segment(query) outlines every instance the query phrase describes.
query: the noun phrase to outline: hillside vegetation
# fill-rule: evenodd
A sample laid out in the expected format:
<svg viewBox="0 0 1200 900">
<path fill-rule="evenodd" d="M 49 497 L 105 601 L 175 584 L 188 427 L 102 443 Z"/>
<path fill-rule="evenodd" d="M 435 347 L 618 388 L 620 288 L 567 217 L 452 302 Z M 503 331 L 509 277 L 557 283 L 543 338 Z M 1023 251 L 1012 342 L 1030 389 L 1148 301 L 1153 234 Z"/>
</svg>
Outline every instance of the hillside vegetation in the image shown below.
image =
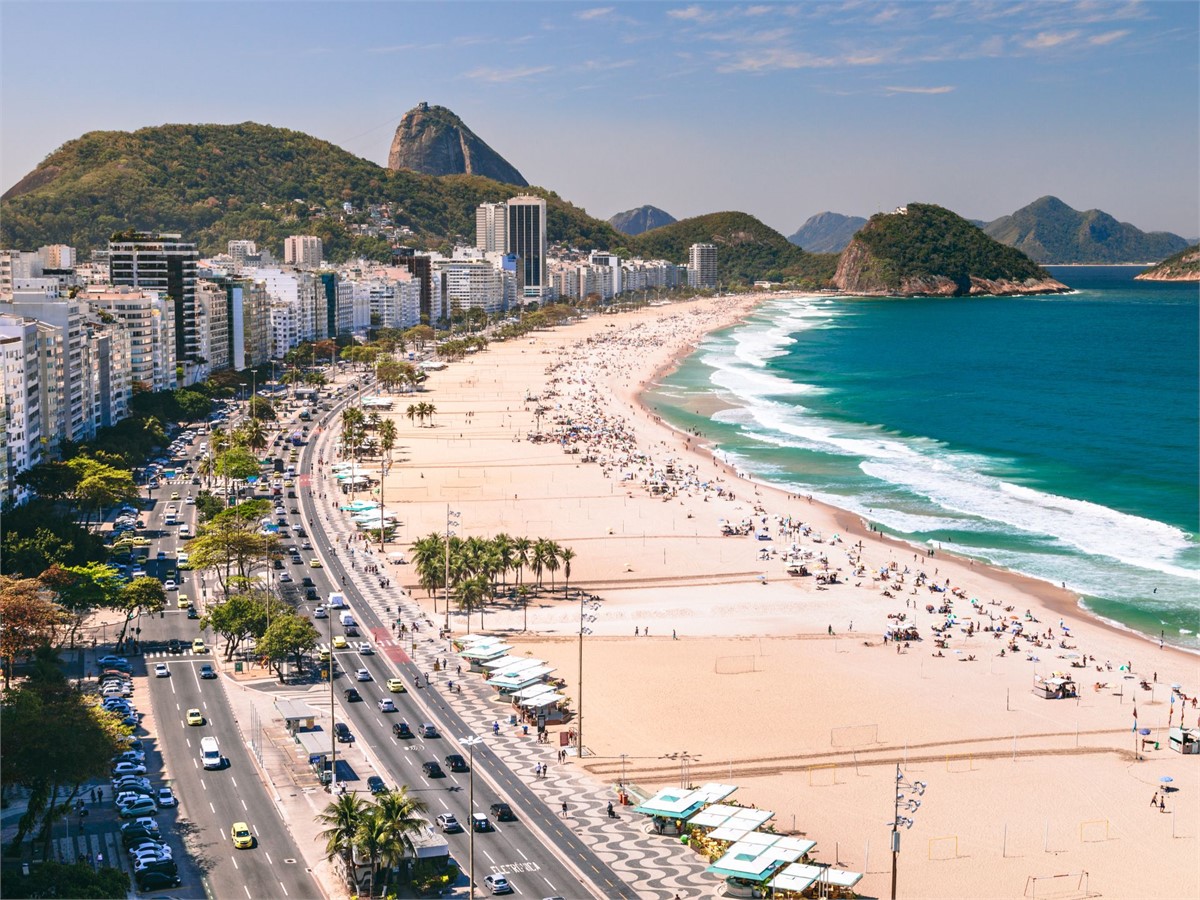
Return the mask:
<svg viewBox="0 0 1200 900">
<path fill-rule="evenodd" d="M 841 289 L 854 292 L 956 295 L 1042 292 L 1066 289 L 1020 251 L 996 242 L 968 221 L 937 205 L 910 203 L 905 213 L 875 214 L 856 235 L 839 260 L 836 282 Z"/>
<path fill-rule="evenodd" d="M 387 255 L 378 240 L 354 236 L 338 218 L 345 200 L 359 210 L 372 203 L 391 203 L 393 223 L 411 227 L 417 247 L 433 247 L 459 236 L 474 241 L 474 209 L 480 202 L 504 200 L 513 195 L 513 186 L 470 175 L 436 177 L 408 171 L 392 171 L 301 132 L 250 123 L 235 125 L 169 125 L 128 132 L 91 132 L 60 147 L 0 199 L 0 246 L 28 248 L 61 241 L 84 252 L 104 246 L 112 233 L 129 227 L 181 233 L 198 243 L 203 254 L 222 252 L 230 239 L 252 239 L 281 257 L 284 237 L 298 233 L 316 234 L 324 241 L 327 259 L 337 262 L 356 254 Z M 612 227 L 542 189 L 524 189 L 548 200 L 548 228 L 556 238 L 586 249 L 612 246 L 619 239 Z"/>
<path fill-rule="evenodd" d="M 1045 196 L 1007 216 L 995 220 L 984 226 L 984 232 L 1001 242 L 1017 248 L 1037 262 L 1045 264 L 1115 264 L 1159 260 L 1185 249 L 1186 240 L 1168 232 L 1144 232 L 1129 223 L 1120 222 L 1102 210 L 1077 211 L 1054 196 Z"/>
<path fill-rule="evenodd" d="M 1157 265 L 1137 275 L 1135 279 L 1153 281 L 1200 281 L 1200 244 L 1193 245 L 1161 262 Z"/>
<path fill-rule="evenodd" d="M 723 285 L 748 284 L 758 279 L 793 281 L 808 286 L 824 286 L 832 276 L 837 264 L 837 256 L 809 254 L 787 241 L 785 237 L 748 214 L 737 212 L 721 212 L 687 219 L 645 232 L 637 237 L 625 237 L 625 245 L 637 250 L 642 256 L 686 262 L 689 248 L 694 243 L 711 243 L 717 246 L 718 276 Z"/>
</svg>

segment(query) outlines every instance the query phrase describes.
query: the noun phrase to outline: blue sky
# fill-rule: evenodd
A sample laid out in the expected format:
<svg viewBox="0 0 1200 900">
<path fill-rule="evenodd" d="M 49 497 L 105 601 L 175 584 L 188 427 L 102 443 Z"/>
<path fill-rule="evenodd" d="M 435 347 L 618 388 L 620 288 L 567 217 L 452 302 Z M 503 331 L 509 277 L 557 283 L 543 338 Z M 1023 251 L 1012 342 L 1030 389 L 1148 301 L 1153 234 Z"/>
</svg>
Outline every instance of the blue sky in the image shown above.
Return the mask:
<svg viewBox="0 0 1200 900">
<path fill-rule="evenodd" d="M 1195 2 L 882 2 L 806 3 L 276 2 L 2 2 L 0 6 L 0 188 L 8 188 L 63 142 L 91 130 L 127 130 L 169 122 L 259 122 L 303 130 L 384 165 L 393 130 L 404 112 L 422 100 L 450 107 L 533 183 L 549 188 L 600 217 L 649 202 L 680 218 L 729 208 L 750 212 L 787 235 L 820 210 L 865 215 L 912 201 L 940 203 L 970 218 L 992 219 L 1049 193 L 1080 209 L 1099 208 L 1145 229 L 1200 235 L 1200 5 Z"/>
</svg>

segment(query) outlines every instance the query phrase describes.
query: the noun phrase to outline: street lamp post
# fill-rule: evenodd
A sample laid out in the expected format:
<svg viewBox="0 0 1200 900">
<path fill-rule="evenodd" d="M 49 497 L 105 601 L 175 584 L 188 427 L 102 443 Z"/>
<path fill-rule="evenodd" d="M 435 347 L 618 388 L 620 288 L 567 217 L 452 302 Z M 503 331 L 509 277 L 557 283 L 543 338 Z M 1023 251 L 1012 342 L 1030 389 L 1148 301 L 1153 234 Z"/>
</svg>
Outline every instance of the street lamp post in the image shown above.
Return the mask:
<svg viewBox="0 0 1200 900">
<path fill-rule="evenodd" d="M 331 795 L 335 795 L 337 786 L 336 769 L 337 752 L 336 747 L 336 731 L 334 687 L 334 659 L 332 641 L 332 616 L 327 616 L 327 625 L 330 649 L 329 654 L 328 677 L 330 689 L 331 719 L 331 761 L 330 789 Z"/>
<path fill-rule="evenodd" d="M 911 814 L 916 812 L 922 804 L 918 798 L 924 794 L 928 784 L 920 781 L 908 782 L 898 763 L 896 767 L 895 786 L 894 815 L 892 823 L 892 845 L 891 900 L 896 900 L 897 892 L 897 867 L 900 844 L 899 826 L 910 829 L 914 823 L 913 817 L 901 815 L 902 810 Z"/>
<path fill-rule="evenodd" d="M 469 757 L 469 806 L 467 826 L 469 830 L 469 898 L 475 898 L 474 843 L 474 835 L 475 831 L 473 818 L 474 812 L 474 776 L 473 749 L 475 745 L 483 742 L 482 738 L 472 734 L 457 740 L 461 744 L 468 747 Z"/>
<path fill-rule="evenodd" d="M 578 703 L 576 717 L 576 744 L 577 756 L 581 761 L 583 755 L 582 722 L 583 644 L 585 629 L 584 623 L 585 617 L 585 592 L 580 592 L 580 621 L 578 651 L 579 683 L 578 695 Z"/>
<path fill-rule="evenodd" d="M 449 590 L 450 539 L 455 533 L 451 527 L 461 524 L 457 517 L 461 514 L 451 511 L 447 504 L 447 512 L 444 549 L 445 553 L 444 586 L 445 620 L 445 630 L 448 634 L 450 630 L 449 605 L 450 607 Z M 467 620 L 469 631 L 469 609 Z"/>
</svg>

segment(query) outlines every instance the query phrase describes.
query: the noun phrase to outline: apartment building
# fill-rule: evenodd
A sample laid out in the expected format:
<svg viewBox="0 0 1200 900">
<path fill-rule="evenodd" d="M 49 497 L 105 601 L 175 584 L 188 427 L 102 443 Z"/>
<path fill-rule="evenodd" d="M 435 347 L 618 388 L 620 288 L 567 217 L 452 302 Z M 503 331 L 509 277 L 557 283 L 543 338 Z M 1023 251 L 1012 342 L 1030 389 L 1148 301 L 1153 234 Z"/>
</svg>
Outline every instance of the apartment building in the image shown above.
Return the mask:
<svg viewBox="0 0 1200 900">
<path fill-rule="evenodd" d="M 88 305 L 120 322 L 129 337 L 129 364 L 132 380 L 151 392 L 172 389 L 176 386 L 176 352 L 175 320 L 173 304 L 156 291 L 136 289 L 127 286 L 115 287 L 94 286 L 86 288 L 80 296 Z"/>
<path fill-rule="evenodd" d="M 43 461 L 41 392 L 38 353 L 39 330 L 36 321 L 19 316 L 0 315 L 0 376 L 3 395 L 0 400 L 0 505 L 21 504 L 29 498 L 29 493 L 16 484 L 16 475 Z"/>
<path fill-rule="evenodd" d="M 317 236 L 303 235 L 294 235 L 286 238 L 284 244 L 284 264 L 305 269 L 312 269 L 319 268 L 322 262 L 323 252 L 322 241 Z"/>
</svg>

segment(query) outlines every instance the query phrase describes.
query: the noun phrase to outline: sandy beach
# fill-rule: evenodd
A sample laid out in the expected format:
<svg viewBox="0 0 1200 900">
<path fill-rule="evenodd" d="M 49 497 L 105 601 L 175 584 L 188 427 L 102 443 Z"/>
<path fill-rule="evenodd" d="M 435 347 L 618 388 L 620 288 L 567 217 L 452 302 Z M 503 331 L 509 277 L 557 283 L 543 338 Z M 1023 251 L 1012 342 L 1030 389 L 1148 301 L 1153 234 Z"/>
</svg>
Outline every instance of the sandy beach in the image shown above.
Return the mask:
<svg viewBox="0 0 1200 900">
<path fill-rule="evenodd" d="M 737 784 L 734 801 L 775 811 L 774 826 L 817 840 L 816 858 L 865 874 L 860 894 L 889 895 L 895 766 L 929 785 L 913 827 L 904 832 L 898 868 L 901 897 L 1195 897 L 1200 895 L 1200 760 L 1167 750 L 1167 719 L 1195 726 L 1199 710 L 1170 693 L 1176 683 L 1189 698 L 1200 692 L 1200 659 L 1090 619 L 1066 590 L 945 554 L 924 552 L 870 530 L 855 516 L 746 479 L 707 452 L 699 437 L 670 430 L 638 402 L 638 394 L 709 331 L 732 324 L 758 301 L 749 297 L 692 302 L 588 319 L 489 348 L 430 376 L 420 399 L 437 405 L 431 425 L 408 420 L 399 395 L 393 413 L 400 434 L 383 500 L 404 519 L 394 548 L 445 528 L 448 507 L 457 515 L 457 535 L 546 537 L 575 550 L 569 583 L 601 598 L 586 607 L 582 709 L 583 767 L 605 783 L 625 780 L 647 793 L 681 781 Z M 468 628 L 508 635 L 519 651 L 550 661 L 578 710 L 580 601 L 565 598 L 561 568 L 526 609 L 501 603 L 473 616 Z M 1034 679 L 1060 671 L 1079 682 L 1078 699 L 1047 700 L 1033 694 Z M 438 621 L 443 608 L 417 588 L 411 566 L 388 569 Z M 921 641 L 884 640 L 888 628 L 917 627 Z M 1149 804 L 1165 777 L 1173 777 L 1163 810 Z M 570 439 L 533 442 L 530 435 L 569 429 Z M 1135 706 L 1138 726 L 1152 729 L 1146 745 L 1133 730 Z M 464 615 L 450 616 L 455 634 L 468 630 Z"/>
</svg>

